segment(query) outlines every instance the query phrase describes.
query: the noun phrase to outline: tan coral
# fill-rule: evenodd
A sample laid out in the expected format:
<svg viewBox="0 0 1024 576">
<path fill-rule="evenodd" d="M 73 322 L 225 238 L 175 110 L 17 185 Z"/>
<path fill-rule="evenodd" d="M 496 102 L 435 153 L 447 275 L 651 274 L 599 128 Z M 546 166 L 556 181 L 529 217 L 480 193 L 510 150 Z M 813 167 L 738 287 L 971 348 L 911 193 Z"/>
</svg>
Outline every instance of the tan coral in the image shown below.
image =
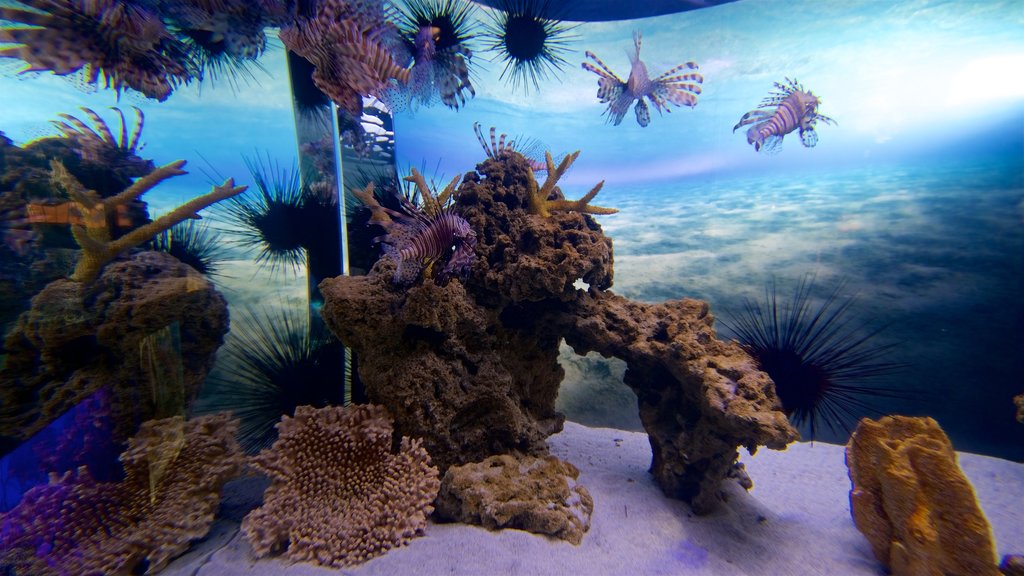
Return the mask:
<svg viewBox="0 0 1024 576">
<path fill-rule="evenodd" d="M 186 219 L 198 219 L 200 210 L 222 200 L 238 195 L 246 190 L 247 186 L 235 187 L 233 179 L 229 178 L 220 186 L 214 186 L 210 193 L 196 198 L 153 221 L 129 232 L 116 239 L 111 239 L 107 214 L 116 211 L 117 206 L 134 201 L 164 180 L 187 173 L 182 168 L 185 164 L 185 160 L 179 160 L 157 168 L 149 174 L 139 179 L 121 193 L 108 198 L 102 198 L 94 191 L 88 190 L 58 161 L 52 162 L 52 178 L 56 184 L 63 188 L 77 205 L 84 220 L 84 225 L 72 225 L 72 233 L 83 252 L 70 279 L 82 282 L 90 282 L 96 278 L 104 266 L 122 252 L 142 244 Z"/>
<path fill-rule="evenodd" d="M 558 181 L 574 162 L 581 152 L 577 151 L 565 156 L 557 167 L 555 165 L 550 152 L 545 152 L 545 157 L 547 169 L 547 176 L 544 184 L 539 187 L 535 179 L 531 178 L 529 182 L 529 204 L 530 212 L 544 217 L 549 217 L 552 211 L 573 211 L 582 213 L 604 215 L 617 213 L 618 209 L 606 208 L 588 204 L 603 187 L 604 181 L 599 182 L 596 186 L 581 199 L 572 201 L 561 199 L 552 200 L 550 197 Z"/>
<path fill-rule="evenodd" d="M 327 566 L 343 567 L 358 564 L 403 544 L 423 531 L 439 487 L 438 473 L 418 440 L 402 439 L 398 453 L 392 454 L 392 424 L 386 410 L 379 405 L 317 408 L 307 406 L 297 407 L 294 417 L 284 416 L 278 426 L 279 436 L 274 445 L 253 459 L 252 466 L 272 477 L 272 483 L 264 495 L 264 504 L 246 516 L 241 526 L 257 556 L 262 557 L 287 547 L 284 553 L 291 560 L 316 562 Z"/>
<path fill-rule="evenodd" d="M 238 474 L 244 461 L 235 436 L 239 423 L 224 413 L 185 421 L 181 416 L 145 422 L 121 457 L 127 475 L 121 483 L 96 483 L 83 466 L 75 476 L 52 477 L 49 485 L 36 487 L 29 491 L 18 506 L 6 514 L 0 514 L 0 523 L 9 528 L 0 538 L 0 566 L 12 566 L 29 574 L 47 574 L 120 575 L 157 572 L 173 558 L 187 549 L 191 541 L 205 536 L 213 522 L 223 484 Z M 160 461 L 163 469 L 157 482 L 151 482 L 152 465 Z M 37 553 L 24 554 L 26 549 Z"/>
<path fill-rule="evenodd" d="M 1016 420 L 1021 423 L 1024 423 L 1024 393 L 1023 393 L 1014 397 L 1014 401 L 1016 408 Z"/>
<path fill-rule="evenodd" d="M 515 528 L 556 537 L 578 545 L 589 528 L 594 505 L 593 500 L 586 488 L 576 483 L 580 473 L 575 466 L 550 455 L 543 457 L 505 455 L 491 456 L 481 462 L 450 467 L 446 473 L 438 499 L 438 515 L 445 519 L 481 525 L 490 529 Z"/>
<path fill-rule="evenodd" d="M 847 462 L 852 485 L 850 495 L 851 513 L 856 526 L 867 538 L 877 559 L 895 575 L 967 574 L 981 576 L 998 576 L 997 559 L 991 529 L 977 502 L 972 486 L 959 468 L 953 447 L 935 419 L 895 416 L 874 421 L 866 418 L 861 421 L 847 445 Z"/>
</svg>

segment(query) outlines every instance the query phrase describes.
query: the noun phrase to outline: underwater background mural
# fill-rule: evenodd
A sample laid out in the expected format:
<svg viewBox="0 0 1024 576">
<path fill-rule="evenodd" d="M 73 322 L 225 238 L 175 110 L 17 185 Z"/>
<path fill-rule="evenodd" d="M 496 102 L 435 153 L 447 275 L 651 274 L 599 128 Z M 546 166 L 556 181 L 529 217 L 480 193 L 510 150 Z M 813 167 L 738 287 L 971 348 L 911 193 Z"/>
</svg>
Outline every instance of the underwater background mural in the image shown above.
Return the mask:
<svg viewBox="0 0 1024 576">
<path fill-rule="evenodd" d="M 459 502 L 479 465 L 495 474 L 509 451 L 542 452 L 565 420 L 650 435 L 653 476 L 664 493 L 705 514 L 726 499 L 716 488 L 726 478 L 751 488 L 734 447 L 783 448 L 795 439 L 845 445 L 862 417 L 932 417 L 921 435 L 949 440 L 953 449 L 1024 462 L 1020 405 L 1024 383 L 1024 10 L 1019 2 L 744 0 L 696 2 L 677 14 L 652 1 L 650 17 L 628 18 L 581 3 L 534 0 L 319 0 L 314 2 L 177 0 L 78 2 L 0 0 L 0 425 L 0 511 L 5 541 L 37 551 L 32 558 L 4 550 L 0 565 L 72 570 L 76 553 L 125 571 L 158 570 L 210 527 L 216 495 L 250 461 L 289 494 L 341 474 L 346 499 L 364 482 L 400 486 L 353 514 L 399 546 L 438 518 L 473 523 Z M 23 530 L 10 527 L 71 497 L 116 502 L 111 517 L 138 518 L 154 535 L 128 538 L 107 558 L 60 534 L 95 523 L 89 515 Z M 245 522 L 260 555 L 279 552 L 307 561 L 330 522 L 288 545 L 272 531 L 316 520 L 321 503 L 312 499 L 291 518 L 272 502 Z M 690 336 L 713 363 L 698 384 L 661 367 Z M 356 565 L 390 549 L 353 537 L 352 550 L 331 550 L 330 566 Z M 572 536 L 558 536 L 579 545 L 595 505 L 584 490 L 573 492 Z M 380 525 L 371 506 L 383 498 L 412 520 Z M 323 454 L 311 429 L 337 432 L 337 458 Z M 718 378 L 737 381 L 721 406 L 710 400 Z M 167 525 L 179 513 L 197 520 L 183 536 Z M 551 464 L 573 486 L 580 471 L 557 459 Z M 320 458 L 283 471 L 296 453 Z M 715 431 L 712 449 L 699 443 L 705 428 Z M 658 404 L 683 405 L 677 419 Z M 54 550 L 47 539 L 75 545 Z"/>
</svg>

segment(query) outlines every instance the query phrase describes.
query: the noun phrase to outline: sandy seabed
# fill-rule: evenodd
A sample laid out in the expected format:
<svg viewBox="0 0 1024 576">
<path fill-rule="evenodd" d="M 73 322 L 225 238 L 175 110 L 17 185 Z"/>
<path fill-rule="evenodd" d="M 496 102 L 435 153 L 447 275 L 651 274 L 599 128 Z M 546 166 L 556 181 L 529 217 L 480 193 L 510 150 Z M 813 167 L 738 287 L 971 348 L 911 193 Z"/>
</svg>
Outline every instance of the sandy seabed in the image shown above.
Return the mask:
<svg viewBox="0 0 1024 576">
<path fill-rule="evenodd" d="M 294 564 L 274 558 L 256 560 L 247 541 L 238 531 L 239 520 L 258 502 L 265 482 L 250 479 L 234 482 L 225 493 L 221 516 L 208 537 L 163 571 L 163 575 L 227 576 L 238 575 L 506 575 L 778 575 L 879 575 L 883 573 L 850 517 L 848 494 L 850 487 L 842 445 L 798 443 L 781 452 L 762 449 L 752 456 L 743 451 L 742 459 L 755 485 L 749 494 L 730 482 L 727 502 L 718 512 L 702 517 L 694 516 L 686 504 L 664 497 L 647 471 L 652 454 L 645 434 L 605 428 L 590 428 L 567 421 L 564 431 L 548 439 L 553 453 L 581 469 L 580 483 L 588 488 L 596 501 L 591 527 L 579 546 L 517 530 L 492 531 L 462 524 L 429 524 L 425 536 L 353 569 L 337 570 L 309 564 Z M 1024 464 L 959 452 L 960 465 L 975 487 L 978 499 L 991 524 L 999 555 L 1024 552 Z"/>
</svg>

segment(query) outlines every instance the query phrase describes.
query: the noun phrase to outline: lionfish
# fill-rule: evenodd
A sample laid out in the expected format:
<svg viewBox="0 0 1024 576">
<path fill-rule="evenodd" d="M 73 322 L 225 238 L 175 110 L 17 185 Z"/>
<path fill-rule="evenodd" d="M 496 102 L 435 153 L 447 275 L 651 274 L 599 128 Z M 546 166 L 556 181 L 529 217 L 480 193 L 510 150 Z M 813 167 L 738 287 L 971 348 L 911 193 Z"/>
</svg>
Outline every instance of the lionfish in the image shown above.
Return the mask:
<svg viewBox="0 0 1024 576">
<path fill-rule="evenodd" d="M 0 42 L 13 45 L 0 47 L 0 58 L 18 58 L 28 66 L 20 72 L 49 71 L 56 75 L 65 76 L 81 71 L 86 84 L 114 89 L 119 94 L 126 89 L 135 90 L 150 98 L 164 101 L 174 89 L 196 77 L 197 71 L 184 43 L 173 35 L 162 20 L 160 14 L 140 3 L 111 0 L 70 1 L 53 0 L 19 0 L 0 3 L 0 18 L 14 25 L 0 25 Z"/>
<path fill-rule="evenodd" d="M 152 161 L 143 159 L 137 155 L 143 147 L 140 140 L 145 118 L 143 112 L 138 108 L 133 106 L 136 117 L 136 126 L 131 132 L 123 111 L 115 107 L 111 108 L 120 116 L 120 137 L 116 138 L 108 125 L 96 112 L 86 107 L 80 108 L 93 124 L 93 128 L 73 115 L 62 113 L 57 115 L 63 120 L 52 122 L 62 135 L 75 145 L 84 163 L 106 168 L 125 178 L 143 177 L 153 171 L 155 167 Z"/>
<path fill-rule="evenodd" d="M 505 154 L 514 152 L 519 154 L 525 158 L 533 171 L 546 171 L 547 167 L 545 162 L 535 159 L 538 155 L 543 156 L 543 147 L 540 142 L 532 138 L 521 141 L 517 139 L 509 139 L 507 135 L 503 133 L 496 139 L 496 128 L 492 126 L 489 131 L 490 145 L 485 139 L 480 122 L 474 122 L 473 129 L 478 141 L 489 159 L 498 159 Z"/>
<path fill-rule="evenodd" d="M 393 84 L 383 99 L 393 109 L 401 109 L 410 104 L 432 105 L 439 98 L 444 105 L 455 110 L 466 103 L 466 92 L 471 98 L 476 94 L 471 82 L 469 65 L 473 56 L 468 44 L 473 37 L 470 17 L 474 10 L 474 5 L 466 0 L 407 0 L 405 8 L 399 8 L 400 15 L 399 28 L 401 41 L 397 51 L 396 62 L 409 68 L 409 82 Z"/>
<path fill-rule="evenodd" d="M 636 100 L 635 113 L 638 124 L 645 128 L 650 122 L 650 111 L 644 99 L 648 99 L 659 113 L 663 111 L 672 112 L 669 103 L 692 107 L 697 104 L 697 96 L 701 93 L 702 75 L 697 72 L 679 73 L 688 70 L 698 70 L 698 65 L 693 62 L 687 62 L 673 68 L 654 79 L 650 78 L 645 64 L 639 58 L 643 38 L 638 30 L 633 33 L 634 50 L 628 53 L 631 63 L 631 71 L 627 81 L 623 81 L 608 68 L 596 55 L 589 51 L 585 52 L 586 57 L 596 62 L 597 67 L 587 62 L 582 63 L 583 68 L 599 75 L 597 96 L 602 104 L 609 104 L 605 113 L 615 126 L 620 124 L 630 105 Z"/>
<path fill-rule="evenodd" d="M 776 90 L 763 100 L 757 109 L 747 112 L 733 128 L 733 132 L 744 125 L 755 124 L 747 130 L 747 140 L 758 152 L 763 148 L 766 153 L 777 152 L 785 135 L 798 129 L 802 144 L 806 147 L 814 147 L 818 140 L 814 125 L 819 120 L 827 124 L 836 125 L 834 119 L 816 112 L 821 100 L 795 80 L 787 77 L 784 83 L 774 82 Z"/>
<path fill-rule="evenodd" d="M 381 206 L 373 196 L 373 182 L 364 191 L 356 191 L 356 196 L 365 203 L 372 213 L 370 223 L 380 225 L 387 233 L 374 241 L 383 244 L 384 255 L 396 261 L 397 267 L 392 281 L 397 284 L 409 281 L 407 265 L 411 263 L 419 264 L 415 274 L 433 278 L 436 284 L 443 286 L 453 277 L 465 278 L 469 273 L 475 260 L 476 234 L 466 219 L 453 211 L 450 200 L 461 177 L 456 177 L 441 194 L 436 196 L 431 193 L 422 174 L 414 169 L 406 181 L 416 183 L 423 206 L 414 205 L 410 194 L 399 195 L 399 211 Z"/>
</svg>

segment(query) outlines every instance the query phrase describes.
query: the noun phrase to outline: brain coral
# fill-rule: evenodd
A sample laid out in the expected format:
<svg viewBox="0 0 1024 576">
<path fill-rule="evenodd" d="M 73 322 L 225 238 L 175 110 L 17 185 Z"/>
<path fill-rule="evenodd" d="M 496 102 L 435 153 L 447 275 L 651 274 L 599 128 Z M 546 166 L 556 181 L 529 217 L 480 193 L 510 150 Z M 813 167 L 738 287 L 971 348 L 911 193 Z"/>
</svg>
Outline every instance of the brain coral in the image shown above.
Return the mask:
<svg viewBox="0 0 1024 576">
<path fill-rule="evenodd" d="M 403 544 L 423 531 L 440 485 L 437 469 L 430 464 L 429 456 L 419 440 L 402 439 L 398 453 L 391 453 L 393 425 L 387 411 L 381 405 L 316 408 L 308 406 L 297 407 L 294 417 L 284 416 L 278 426 L 279 436 L 274 445 L 254 458 L 251 465 L 272 477 L 272 483 L 265 493 L 263 506 L 251 512 L 243 521 L 242 528 L 259 557 L 286 548 L 285 554 L 289 559 L 339 567 L 356 565 Z"/>
</svg>

